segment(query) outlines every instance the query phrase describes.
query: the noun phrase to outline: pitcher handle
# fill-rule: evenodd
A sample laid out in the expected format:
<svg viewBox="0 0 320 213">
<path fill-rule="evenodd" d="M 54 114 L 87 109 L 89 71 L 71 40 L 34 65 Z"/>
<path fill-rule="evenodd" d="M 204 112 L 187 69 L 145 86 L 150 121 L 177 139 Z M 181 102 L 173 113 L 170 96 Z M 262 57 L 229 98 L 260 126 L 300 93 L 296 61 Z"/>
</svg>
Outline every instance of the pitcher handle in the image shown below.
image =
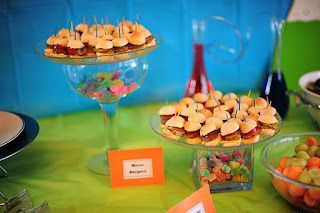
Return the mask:
<svg viewBox="0 0 320 213">
<path fill-rule="evenodd" d="M 209 17 L 208 21 L 212 20 L 216 21 L 220 21 L 230 26 L 235 33 L 239 41 L 240 45 L 240 49 L 237 53 L 236 49 L 229 47 L 226 46 L 222 44 L 217 44 L 209 43 L 205 46 L 207 46 L 206 51 L 207 49 L 208 54 L 212 55 L 214 59 L 220 62 L 225 63 L 235 63 L 237 62 L 243 57 L 245 50 L 244 40 L 242 35 L 240 31 L 233 23 L 221 16 L 214 16 L 210 18 Z M 235 57 L 235 58 L 228 59 L 220 57 L 213 52 L 212 49 L 220 49 L 228 52 L 236 56 Z"/>
</svg>

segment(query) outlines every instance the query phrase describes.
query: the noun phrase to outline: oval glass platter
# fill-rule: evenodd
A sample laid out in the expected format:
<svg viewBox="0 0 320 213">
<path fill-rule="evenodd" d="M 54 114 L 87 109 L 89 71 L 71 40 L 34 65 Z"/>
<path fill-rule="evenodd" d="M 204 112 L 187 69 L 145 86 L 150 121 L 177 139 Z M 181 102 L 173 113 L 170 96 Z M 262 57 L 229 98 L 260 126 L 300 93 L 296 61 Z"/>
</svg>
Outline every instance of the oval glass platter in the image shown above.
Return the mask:
<svg viewBox="0 0 320 213">
<path fill-rule="evenodd" d="M 198 144 L 190 144 L 186 142 L 183 137 L 181 137 L 177 140 L 172 139 L 162 134 L 162 128 L 160 127 L 160 123 L 161 117 L 157 114 L 153 114 L 150 120 L 150 124 L 152 128 L 157 134 L 166 139 L 170 142 L 178 145 L 197 150 L 211 151 L 220 150 L 231 150 L 235 148 L 241 148 L 250 147 L 261 143 L 264 142 L 278 134 L 281 128 L 282 124 L 282 120 L 278 113 L 274 116 L 277 118 L 279 124 L 279 128 L 275 131 L 275 134 L 271 136 L 267 135 L 260 134 L 260 139 L 258 142 L 250 144 L 244 144 L 242 143 L 238 146 L 234 146 L 226 147 L 221 145 L 213 146 L 206 146 L 200 143 Z"/>
<path fill-rule="evenodd" d="M 106 64 L 115 63 L 141 57 L 148 54 L 154 50 L 159 47 L 159 46 L 162 42 L 162 38 L 158 35 L 154 35 L 154 37 L 156 44 L 145 48 L 121 53 L 117 53 L 110 55 L 99 56 L 95 57 L 73 58 L 66 57 L 66 58 L 53 57 L 45 55 L 44 51 L 46 47 L 46 42 L 44 41 L 37 43 L 35 47 L 35 52 L 39 55 L 50 61 L 66 65 L 89 65 Z"/>
</svg>

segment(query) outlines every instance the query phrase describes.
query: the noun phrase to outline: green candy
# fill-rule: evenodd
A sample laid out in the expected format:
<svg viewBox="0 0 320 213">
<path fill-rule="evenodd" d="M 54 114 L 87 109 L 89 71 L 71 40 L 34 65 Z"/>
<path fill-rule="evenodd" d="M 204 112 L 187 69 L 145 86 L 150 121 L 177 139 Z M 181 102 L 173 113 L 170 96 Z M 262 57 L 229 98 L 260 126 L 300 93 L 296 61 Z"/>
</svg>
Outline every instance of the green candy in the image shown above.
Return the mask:
<svg viewBox="0 0 320 213">
<path fill-rule="evenodd" d="M 208 169 L 204 169 L 200 171 L 200 175 L 202 176 L 206 176 L 206 177 L 210 175 L 210 171 Z"/>
<path fill-rule="evenodd" d="M 102 82 L 102 86 L 106 88 L 108 88 L 112 85 L 112 81 L 107 79 L 106 79 Z"/>
<path fill-rule="evenodd" d="M 226 165 L 224 165 L 221 170 L 222 170 L 222 172 L 226 173 L 230 173 L 231 169 L 231 167 Z"/>
<path fill-rule="evenodd" d="M 235 169 L 237 168 L 232 168 L 231 170 L 231 174 L 232 176 L 236 176 L 236 175 L 240 174 L 240 169 L 239 168 Z"/>
</svg>

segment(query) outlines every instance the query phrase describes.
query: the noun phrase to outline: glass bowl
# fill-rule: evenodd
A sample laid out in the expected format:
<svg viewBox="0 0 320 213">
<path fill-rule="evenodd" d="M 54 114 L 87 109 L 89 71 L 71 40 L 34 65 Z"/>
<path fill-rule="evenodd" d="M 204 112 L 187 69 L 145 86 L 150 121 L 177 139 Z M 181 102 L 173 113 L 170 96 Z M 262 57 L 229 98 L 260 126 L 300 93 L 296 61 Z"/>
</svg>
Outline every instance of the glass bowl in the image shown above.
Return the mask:
<svg viewBox="0 0 320 213">
<path fill-rule="evenodd" d="M 287 135 L 280 137 L 272 139 L 262 150 L 261 159 L 263 164 L 269 172 L 273 186 L 284 199 L 292 205 L 297 208 L 304 211 L 313 212 L 320 212 L 320 187 L 318 186 L 303 183 L 287 177 L 280 173 L 276 169 L 279 165 L 280 159 L 286 156 L 294 156 L 295 152 L 295 146 L 299 144 L 305 143 L 309 137 L 313 137 L 320 141 L 320 132 L 316 132 L 312 133 L 300 133 Z"/>
</svg>

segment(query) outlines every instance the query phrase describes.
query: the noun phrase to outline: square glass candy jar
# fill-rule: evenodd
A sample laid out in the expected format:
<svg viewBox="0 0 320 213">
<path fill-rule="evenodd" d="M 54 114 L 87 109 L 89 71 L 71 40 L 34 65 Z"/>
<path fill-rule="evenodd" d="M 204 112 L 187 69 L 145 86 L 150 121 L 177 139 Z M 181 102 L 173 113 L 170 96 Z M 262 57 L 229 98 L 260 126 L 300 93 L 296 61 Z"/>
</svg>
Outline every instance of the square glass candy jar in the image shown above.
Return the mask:
<svg viewBox="0 0 320 213">
<path fill-rule="evenodd" d="M 253 176 L 254 158 L 253 146 L 250 147 L 238 148 L 223 149 L 219 149 L 214 151 L 196 151 L 195 154 L 195 168 L 194 168 L 197 186 L 199 188 L 206 184 L 209 184 L 211 193 L 222 192 L 235 191 L 248 190 L 252 189 L 253 180 Z"/>
</svg>

